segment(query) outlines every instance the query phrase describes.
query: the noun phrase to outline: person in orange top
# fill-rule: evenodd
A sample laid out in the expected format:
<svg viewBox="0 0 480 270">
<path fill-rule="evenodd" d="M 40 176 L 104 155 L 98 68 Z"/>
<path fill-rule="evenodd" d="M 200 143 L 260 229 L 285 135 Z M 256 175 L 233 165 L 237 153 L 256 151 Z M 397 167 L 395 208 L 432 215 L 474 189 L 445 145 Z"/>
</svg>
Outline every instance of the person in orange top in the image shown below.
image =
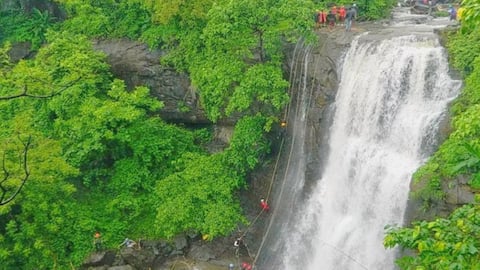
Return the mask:
<svg viewBox="0 0 480 270">
<path fill-rule="evenodd" d="M 327 13 L 325 9 L 322 9 L 320 13 L 319 20 L 321 26 L 324 27 L 326 26 L 327 18 Z"/>
<path fill-rule="evenodd" d="M 331 13 L 335 15 L 336 17 L 337 15 L 337 7 L 334 5 L 331 9 Z"/>
<path fill-rule="evenodd" d="M 94 235 L 94 239 L 93 243 L 96 250 L 96 251 L 100 251 L 102 248 L 102 244 L 101 235 L 97 230 Z"/>
<path fill-rule="evenodd" d="M 346 14 L 346 10 L 344 6 L 342 5 L 339 10 L 338 12 L 339 14 L 339 23 L 342 24 L 344 23 L 345 18 Z"/>
</svg>

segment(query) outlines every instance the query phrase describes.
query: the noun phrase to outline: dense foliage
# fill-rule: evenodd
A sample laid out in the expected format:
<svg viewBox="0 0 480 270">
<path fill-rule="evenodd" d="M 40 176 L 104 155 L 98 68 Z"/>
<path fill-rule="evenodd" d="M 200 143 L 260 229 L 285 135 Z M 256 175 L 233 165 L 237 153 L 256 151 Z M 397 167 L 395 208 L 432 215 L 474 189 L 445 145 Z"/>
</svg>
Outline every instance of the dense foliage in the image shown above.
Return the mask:
<svg viewBox="0 0 480 270">
<path fill-rule="evenodd" d="M 212 122 L 236 112 L 247 113 L 261 111 L 267 114 L 278 113 L 289 100 L 284 91 L 288 82 L 283 78 L 282 65 L 283 53 L 281 49 L 283 41 L 293 41 L 302 36 L 313 38 L 310 30 L 313 25 L 311 19 L 312 5 L 310 0 L 255 1 L 251 0 L 231 1 L 224 0 L 215 2 L 208 0 L 184 1 L 141 1 L 131 0 L 118 2 L 114 1 L 58 1 L 65 4 L 69 13 L 77 15 L 66 20 L 63 27 L 66 31 L 84 34 L 93 37 L 106 37 L 125 36 L 143 41 L 153 47 L 162 47 L 169 50 L 169 54 L 163 61 L 189 73 L 200 95 L 202 104 Z M 117 11 L 111 15 L 109 10 Z"/>
<path fill-rule="evenodd" d="M 31 14 L 15 11 L 10 11 L 0 12 L 0 25 L 3 25 L 0 29 L 0 40 L 4 42 L 6 41 L 15 42 L 29 42 L 33 49 L 38 49 L 45 41 L 45 34 L 48 29 L 54 26 L 57 19 L 47 11 L 41 11 L 34 8 Z"/>
<path fill-rule="evenodd" d="M 406 256 L 398 260 L 397 262 L 401 269 L 436 269 L 440 270 L 447 269 L 457 270 L 464 269 L 480 269 L 480 261 L 479 251 L 480 243 L 480 209 L 478 205 L 466 205 L 458 209 L 447 218 L 440 218 L 430 222 L 424 221 L 415 222 L 411 228 L 400 229 L 398 228 L 390 228 L 390 232 L 385 238 L 385 247 L 392 247 L 399 244 L 404 248 L 415 250 L 415 256 Z"/>
<path fill-rule="evenodd" d="M 192 231 L 213 237 L 230 233 L 241 222 L 246 223 L 236 193 L 241 188 L 245 188 L 245 179 L 270 149 L 266 135 L 276 115 L 288 101 L 286 94 L 287 81 L 283 80 L 281 43 L 308 34 L 312 21 L 298 19 L 296 25 L 291 19 L 307 14 L 308 8 L 288 1 L 270 3 L 277 11 L 275 18 L 267 18 L 268 7 L 254 1 L 214 3 L 207 1 L 185 2 L 178 1 L 167 10 L 156 2 L 133 1 L 58 1 L 63 3 L 69 17 L 62 23 L 57 23 L 44 12 L 35 11 L 25 14 L 19 12 L 5 13 L 1 39 L 3 46 L 0 50 L 0 97 L 26 94 L 48 98 L 22 97 L 1 101 L 0 140 L 3 146 L 4 180 L 1 184 L 3 194 L 11 194 L 29 172 L 27 184 L 14 201 L 0 208 L 0 258 L 3 269 L 40 269 L 69 268 L 78 264 L 94 249 L 92 242 L 94 231 L 101 231 L 105 248 L 117 247 L 123 238 L 170 238 L 181 232 Z M 207 130 L 189 130 L 166 123 L 156 115 L 163 103 L 151 97 L 147 88 L 126 89 L 124 82 L 112 77 L 104 55 L 92 49 L 90 38 L 124 37 L 149 41 L 154 35 L 157 43 L 153 44 L 170 52 L 164 61 L 190 72 L 212 120 L 237 112 L 244 113 L 235 128 L 231 144 L 222 152 L 209 155 L 204 146 L 211 136 Z M 34 58 L 16 63 L 10 62 L 7 54 L 11 43 L 29 41 L 37 51 Z M 19 159 L 23 145 L 28 138 L 32 140 L 25 169 Z M 264 15 L 254 20 L 255 10 L 261 8 Z M 229 16 L 238 16 L 235 20 L 225 19 L 223 10 L 228 10 Z M 221 24 L 232 31 L 222 33 Z M 248 7 L 250 13 L 245 15 L 239 12 Z M 208 57 L 215 57 L 216 61 L 210 63 Z M 234 25 L 245 25 L 236 29 Z"/>
<path fill-rule="evenodd" d="M 461 29 L 449 36 L 448 48 L 453 65 L 465 76 L 465 83 L 462 94 L 456 101 L 452 108 L 452 132 L 448 138 L 429 161 L 414 174 L 414 182 L 422 188 L 417 189 L 413 195 L 423 200 L 426 208 L 445 198 L 443 187 L 447 187 L 459 178 L 467 178 L 471 189 L 476 193 L 480 190 L 480 91 L 480 32 L 478 26 L 480 22 L 480 6 L 477 0 L 463 0 L 462 5 L 465 9 L 465 15 L 462 19 Z M 477 238 L 480 227 L 480 209 L 475 201 L 470 205 L 466 205 L 457 209 L 447 218 L 440 218 L 430 222 L 422 221 L 414 222 L 411 228 L 403 228 L 393 227 L 388 229 L 384 244 L 388 247 L 400 246 L 414 251 L 414 255 L 401 258 L 398 263 L 402 269 L 480 269 L 480 243 Z"/>
</svg>

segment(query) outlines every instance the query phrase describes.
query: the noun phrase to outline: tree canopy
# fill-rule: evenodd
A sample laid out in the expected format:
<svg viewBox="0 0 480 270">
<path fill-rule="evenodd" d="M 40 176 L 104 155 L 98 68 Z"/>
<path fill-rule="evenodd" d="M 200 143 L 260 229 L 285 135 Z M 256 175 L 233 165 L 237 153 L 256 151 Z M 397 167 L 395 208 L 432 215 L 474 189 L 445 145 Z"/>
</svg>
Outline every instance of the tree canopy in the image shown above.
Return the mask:
<svg viewBox="0 0 480 270">
<path fill-rule="evenodd" d="M 0 259 L 5 269 L 39 269 L 69 268 L 80 264 L 88 253 L 93 252 L 92 240 L 94 231 L 100 231 L 107 248 L 117 247 L 124 238 L 171 238 L 180 233 L 193 231 L 213 237 L 229 234 L 240 223 L 247 223 L 237 196 L 239 190 L 246 187 L 245 179 L 269 151 L 268 132 L 273 121 L 288 101 L 282 67 L 283 59 L 282 44 L 311 34 L 310 1 L 199 1 L 74 1 L 59 1 L 68 16 L 62 22 L 48 13 L 38 10 L 28 14 L 14 11 L 2 13 L 0 61 L 0 102 L 0 140 L 3 153 L 3 180 L 0 184 L 1 197 L 7 198 L 23 187 L 13 199 L 0 208 Z M 104 54 L 93 50 L 91 39 L 117 37 L 136 39 L 167 52 L 162 62 L 189 73 L 210 119 L 214 121 L 235 113 L 239 119 L 231 141 L 224 151 L 212 154 L 205 150 L 211 138 L 211 131 L 207 129 L 191 129 L 167 123 L 160 118 L 158 112 L 164 104 L 150 95 L 149 89 L 142 86 L 127 90 L 125 83 L 112 75 Z M 31 58 L 13 62 L 7 57 L 12 43 L 30 42 L 35 53 Z"/>
</svg>

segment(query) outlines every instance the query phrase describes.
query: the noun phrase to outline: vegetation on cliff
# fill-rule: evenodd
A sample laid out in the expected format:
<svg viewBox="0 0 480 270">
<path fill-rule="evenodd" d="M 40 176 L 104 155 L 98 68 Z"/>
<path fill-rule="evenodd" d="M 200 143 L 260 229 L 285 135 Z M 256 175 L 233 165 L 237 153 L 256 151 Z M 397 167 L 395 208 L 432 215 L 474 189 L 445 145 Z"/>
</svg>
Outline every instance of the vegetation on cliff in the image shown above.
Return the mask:
<svg viewBox="0 0 480 270">
<path fill-rule="evenodd" d="M 414 176 L 414 181 L 422 184 L 423 188 L 419 189 L 413 195 L 423 199 L 426 208 L 445 198 L 445 192 L 441 189 L 459 177 L 467 177 L 472 191 L 476 193 L 480 190 L 480 84 L 480 4 L 475 0 L 463 0 L 462 5 L 465 9 L 462 18 L 460 30 L 450 35 L 447 46 L 450 54 L 452 63 L 464 76 L 465 84 L 462 94 L 452 106 L 452 133 L 428 162 L 417 171 Z M 406 256 L 398 260 L 401 269 L 478 269 L 480 265 L 480 241 L 478 235 L 480 228 L 480 207 L 477 201 L 457 208 L 448 218 L 439 218 L 433 221 L 417 221 L 407 228 L 390 227 L 385 238 L 385 246 L 390 247 L 398 246 L 415 251 L 413 256 Z"/>
<path fill-rule="evenodd" d="M 2 14 L 2 48 L 0 52 L 0 95 L 5 98 L 0 104 L 3 179 L 0 183 L 2 204 L 0 211 L 0 258 L 3 269 L 43 269 L 66 268 L 80 264 L 87 254 L 93 251 L 92 239 L 95 231 L 100 231 L 106 248 L 116 247 L 125 238 L 170 238 L 181 232 L 194 231 L 212 237 L 228 234 L 241 222 L 246 223 L 235 191 L 245 187 L 247 175 L 270 150 L 266 135 L 280 110 L 288 102 L 287 85 L 281 70 L 282 59 L 281 40 L 291 41 L 308 34 L 313 24 L 309 20 L 309 2 L 272 2 L 270 7 L 256 1 L 226 1 L 214 4 L 208 1 L 169 1 L 169 10 L 145 1 L 62 1 L 69 16 L 62 23 L 46 11 L 35 10 L 31 15 L 13 11 Z M 90 38 L 124 37 L 146 41 L 153 47 L 161 47 L 170 52 L 162 61 L 189 72 L 202 98 L 202 102 L 213 122 L 228 114 L 242 113 L 229 146 L 222 152 L 211 154 L 204 149 L 212 134 L 207 129 L 191 130 L 165 123 L 156 112 L 163 106 L 161 102 L 151 97 L 147 88 L 126 89 L 124 82 L 112 77 L 103 54 L 93 51 Z M 37 52 L 34 58 L 13 63 L 8 58 L 10 43 L 29 42 Z M 26 184 L 14 199 L 8 202 L 25 180 Z M 275 10 L 275 16 L 266 16 Z"/>
</svg>

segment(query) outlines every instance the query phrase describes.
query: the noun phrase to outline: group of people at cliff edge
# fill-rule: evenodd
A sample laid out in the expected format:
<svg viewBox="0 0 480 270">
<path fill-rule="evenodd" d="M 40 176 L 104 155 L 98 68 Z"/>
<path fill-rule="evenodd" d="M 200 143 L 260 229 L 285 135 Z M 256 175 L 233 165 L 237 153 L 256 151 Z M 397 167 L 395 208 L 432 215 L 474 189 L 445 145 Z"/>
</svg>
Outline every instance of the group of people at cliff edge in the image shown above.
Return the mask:
<svg viewBox="0 0 480 270">
<path fill-rule="evenodd" d="M 345 25 L 345 30 L 350 32 L 353 22 L 357 19 L 358 11 L 358 7 L 354 2 L 351 7 L 346 7 L 343 5 L 338 8 L 335 4 L 328 9 L 326 8 L 318 10 L 314 13 L 314 19 L 316 28 L 324 27 L 328 27 L 330 31 L 337 25 Z"/>
</svg>

